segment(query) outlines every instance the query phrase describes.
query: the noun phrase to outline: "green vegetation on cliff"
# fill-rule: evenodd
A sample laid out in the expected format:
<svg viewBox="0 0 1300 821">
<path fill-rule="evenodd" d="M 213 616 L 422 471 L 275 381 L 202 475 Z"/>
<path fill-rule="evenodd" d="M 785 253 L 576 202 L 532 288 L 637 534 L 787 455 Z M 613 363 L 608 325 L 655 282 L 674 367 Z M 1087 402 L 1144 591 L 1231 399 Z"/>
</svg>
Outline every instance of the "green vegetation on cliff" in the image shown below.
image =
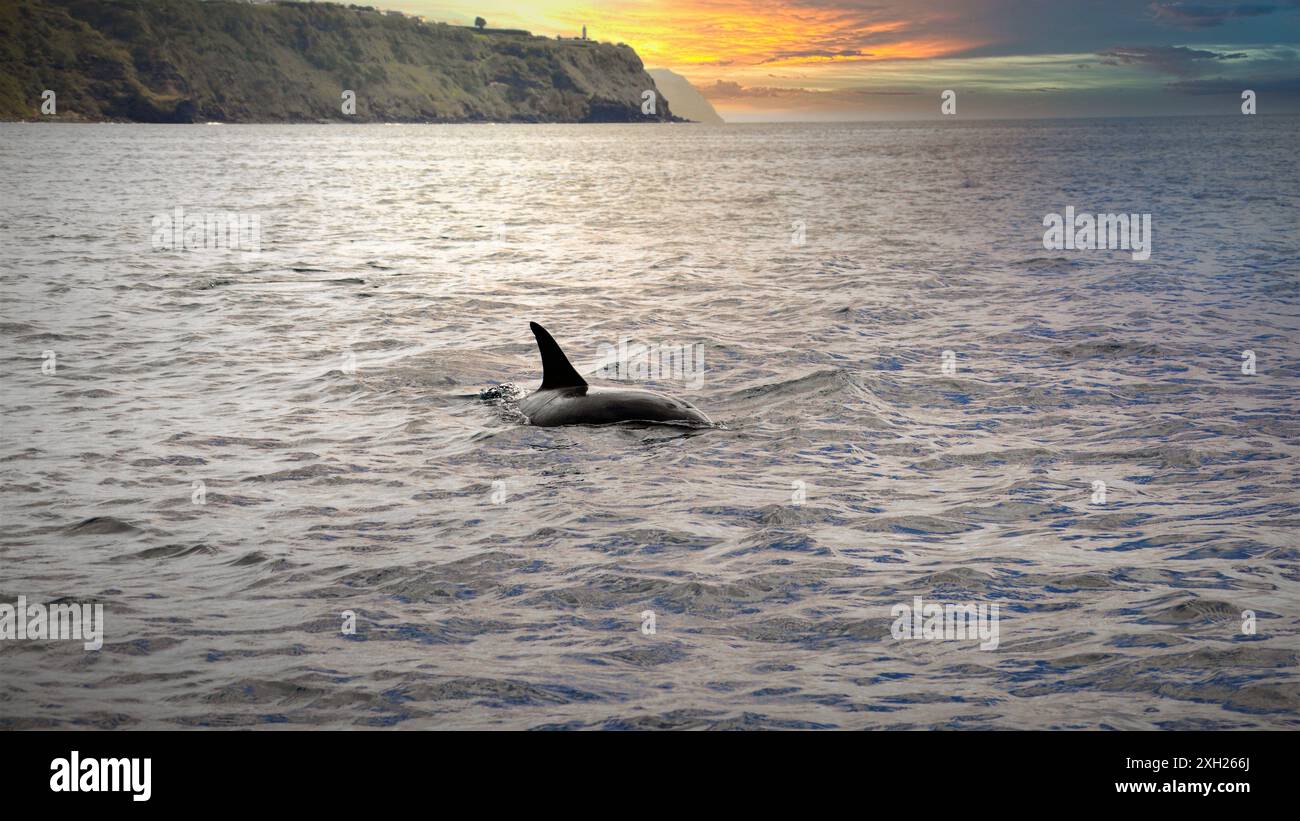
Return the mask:
<svg viewBox="0 0 1300 821">
<path fill-rule="evenodd" d="M 643 93 L 656 87 L 632 48 L 579 40 L 553 40 L 520 32 L 452 26 L 357 6 L 291 2 L 260 4 L 215 0 L 0 0 L 0 120 L 41 119 L 42 92 L 55 91 L 58 119 L 164 122 L 467 121 L 532 122 L 617 122 L 673 119 L 666 100 L 659 96 L 653 115 L 642 114 Z M 344 113 L 344 91 L 355 91 L 355 113 Z"/>
</svg>

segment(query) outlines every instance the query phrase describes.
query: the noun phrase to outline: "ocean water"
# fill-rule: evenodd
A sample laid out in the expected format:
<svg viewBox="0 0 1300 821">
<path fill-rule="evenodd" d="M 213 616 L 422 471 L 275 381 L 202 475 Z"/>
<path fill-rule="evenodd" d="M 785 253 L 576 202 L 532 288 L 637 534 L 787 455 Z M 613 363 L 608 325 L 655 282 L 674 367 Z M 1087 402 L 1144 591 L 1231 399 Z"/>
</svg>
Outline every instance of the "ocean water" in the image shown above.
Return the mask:
<svg viewBox="0 0 1300 821">
<path fill-rule="evenodd" d="M 791 728 L 1294 728 L 1300 725 L 1300 503 L 1297 487 L 1300 266 L 1300 119 L 1239 118 L 740 126 L 262 126 L 0 125 L 0 356 L 0 601 L 102 603 L 104 647 L 40 639 L 0 641 L 0 727 Z M 704 368 L 635 383 L 690 399 L 718 426 L 528 427 L 512 404 L 541 378 L 528 321 L 543 323 L 582 369 L 620 345 L 681 346 Z M 1151 259 L 1120 250 L 1044 250 L 1043 218 L 1066 211 L 1152 215 Z M 998 608 L 997 642 L 895 637 L 895 606 L 924 602 Z M 243 250 L 179 248 L 151 222 L 176 210 L 257 218 L 258 237 Z"/>
</svg>

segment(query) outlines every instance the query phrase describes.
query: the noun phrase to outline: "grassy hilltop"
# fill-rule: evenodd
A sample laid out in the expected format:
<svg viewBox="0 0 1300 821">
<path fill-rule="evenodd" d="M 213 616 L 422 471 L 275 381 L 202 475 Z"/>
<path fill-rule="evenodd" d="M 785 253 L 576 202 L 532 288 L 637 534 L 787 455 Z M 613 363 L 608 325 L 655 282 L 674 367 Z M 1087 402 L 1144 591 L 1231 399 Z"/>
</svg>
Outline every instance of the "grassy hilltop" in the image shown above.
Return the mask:
<svg viewBox="0 0 1300 821">
<path fill-rule="evenodd" d="M 642 115 L 642 93 L 656 86 L 631 47 L 586 41 L 549 39 L 518 31 L 474 30 L 356 6 L 292 2 L 256 4 L 231 0 L 0 0 L 0 120 L 49 119 L 40 112 L 42 91 L 56 92 L 57 119 L 162 122 L 223 121 L 227 122 L 406 121 L 620 122 L 673 119 L 666 100 L 658 96 L 655 115 Z M 344 115 L 341 95 L 344 89 L 356 91 L 355 116 Z"/>
</svg>

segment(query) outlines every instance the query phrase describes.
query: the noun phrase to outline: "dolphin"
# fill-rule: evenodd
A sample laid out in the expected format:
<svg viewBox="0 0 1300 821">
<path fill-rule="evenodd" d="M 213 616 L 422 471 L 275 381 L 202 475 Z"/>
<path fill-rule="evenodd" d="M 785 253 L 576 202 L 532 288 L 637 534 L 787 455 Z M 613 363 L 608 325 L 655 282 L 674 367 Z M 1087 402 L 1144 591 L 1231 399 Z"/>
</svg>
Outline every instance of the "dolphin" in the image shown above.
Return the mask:
<svg viewBox="0 0 1300 821">
<path fill-rule="evenodd" d="M 599 425 L 623 422 L 646 422 L 693 425 L 712 425 L 711 419 L 688 402 L 655 392 L 643 390 L 592 387 L 579 375 L 551 335 L 540 324 L 529 322 L 542 358 L 543 378 L 539 388 L 519 402 L 519 409 L 533 426 Z"/>
</svg>

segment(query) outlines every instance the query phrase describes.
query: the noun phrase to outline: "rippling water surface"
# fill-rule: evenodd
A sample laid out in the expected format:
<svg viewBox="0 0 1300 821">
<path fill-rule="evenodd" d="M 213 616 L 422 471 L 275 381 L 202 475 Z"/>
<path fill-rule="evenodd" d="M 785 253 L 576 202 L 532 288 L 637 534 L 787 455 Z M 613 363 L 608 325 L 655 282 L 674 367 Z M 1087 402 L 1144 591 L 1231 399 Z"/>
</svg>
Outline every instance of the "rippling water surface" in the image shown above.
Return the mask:
<svg viewBox="0 0 1300 821">
<path fill-rule="evenodd" d="M 1300 502 L 1297 489 L 1300 265 L 1300 120 L 1257 118 L 807 126 L 0 126 L 3 315 L 0 319 L 0 601 L 102 601 L 108 618 L 104 649 L 86 653 L 79 642 L 0 641 L 0 726 L 536 728 L 1275 728 L 1300 726 Z M 650 383 L 703 407 L 717 429 L 527 427 L 492 386 L 535 387 L 541 373 L 528 321 L 545 324 L 577 364 L 620 342 L 704 346 L 703 379 Z M 1042 219 L 1066 208 L 1152 214 L 1155 249 L 1146 263 L 1121 252 L 1044 251 Z M 260 253 L 152 250 L 150 219 L 178 208 L 259 216 Z M 924 601 L 1000 605 L 999 644 L 894 639 L 892 606 Z M 356 634 L 341 632 L 343 611 L 356 613 Z"/>
</svg>

